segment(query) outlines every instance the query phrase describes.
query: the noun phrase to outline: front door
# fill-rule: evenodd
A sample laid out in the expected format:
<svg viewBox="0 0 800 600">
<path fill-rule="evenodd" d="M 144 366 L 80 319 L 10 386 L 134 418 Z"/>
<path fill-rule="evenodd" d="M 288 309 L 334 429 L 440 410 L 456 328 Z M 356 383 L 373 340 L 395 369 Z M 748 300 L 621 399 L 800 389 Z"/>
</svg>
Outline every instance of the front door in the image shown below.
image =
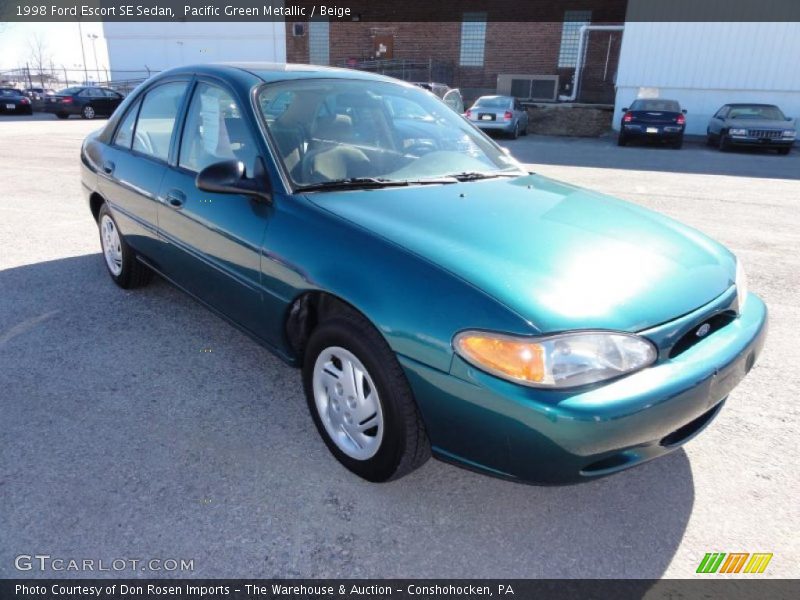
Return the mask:
<svg viewBox="0 0 800 600">
<path fill-rule="evenodd" d="M 244 162 L 248 176 L 252 175 L 259 152 L 237 102 L 229 91 L 215 84 L 199 81 L 195 87 L 188 109 L 182 134 L 177 167 L 168 169 L 162 181 L 158 209 L 159 232 L 165 243 L 164 269 L 173 280 L 185 289 L 262 339 L 273 342 L 270 325 L 264 318 L 260 274 L 261 250 L 272 208 L 269 204 L 245 195 L 211 193 L 199 190 L 194 183 L 197 173 L 205 167 L 218 162 L 234 159 Z"/>
</svg>

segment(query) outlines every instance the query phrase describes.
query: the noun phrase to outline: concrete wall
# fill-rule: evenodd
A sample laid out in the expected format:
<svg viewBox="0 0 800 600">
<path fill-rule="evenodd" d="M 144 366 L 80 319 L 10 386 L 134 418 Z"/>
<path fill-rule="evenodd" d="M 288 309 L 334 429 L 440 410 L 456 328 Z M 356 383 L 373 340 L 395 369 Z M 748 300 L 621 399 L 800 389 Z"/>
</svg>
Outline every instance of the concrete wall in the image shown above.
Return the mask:
<svg viewBox="0 0 800 600">
<path fill-rule="evenodd" d="M 654 93 L 660 97 L 678 100 L 687 111 L 687 134 L 705 134 L 709 118 L 726 102 L 757 102 L 777 104 L 787 116 L 800 117 L 800 23 L 714 22 L 701 23 L 643 22 L 627 22 L 620 55 L 614 121 L 614 128 L 618 129 L 622 109 L 643 93 Z"/>
<path fill-rule="evenodd" d="M 233 22 L 229 23 L 211 22 L 142 23 L 104 22 L 103 27 L 108 49 L 112 79 L 126 79 L 144 76 L 148 67 L 153 72 L 187 64 L 224 61 L 253 61 L 286 62 L 286 42 L 284 22 Z"/>
</svg>

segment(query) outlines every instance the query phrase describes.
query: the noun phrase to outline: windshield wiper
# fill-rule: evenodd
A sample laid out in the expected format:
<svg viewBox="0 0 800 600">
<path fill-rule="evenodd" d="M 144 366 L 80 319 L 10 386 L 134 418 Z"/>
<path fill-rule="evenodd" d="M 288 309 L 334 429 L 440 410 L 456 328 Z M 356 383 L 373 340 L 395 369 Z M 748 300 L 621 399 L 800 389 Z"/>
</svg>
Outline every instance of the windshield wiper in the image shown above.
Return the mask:
<svg viewBox="0 0 800 600">
<path fill-rule="evenodd" d="M 474 171 L 468 172 L 455 173 L 446 175 L 443 177 L 453 178 L 460 182 L 472 181 L 492 178 L 505 177 L 518 177 L 520 173 L 490 172 L 482 172 Z"/>
<path fill-rule="evenodd" d="M 401 187 L 413 185 L 445 184 L 450 183 L 456 183 L 457 179 L 453 177 L 440 177 L 427 179 L 409 180 L 398 180 L 370 177 L 363 177 L 359 178 L 349 178 L 322 182 L 300 186 L 296 188 L 296 192 L 301 192 L 331 190 L 364 189 L 391 187 Z"/>
</svg>

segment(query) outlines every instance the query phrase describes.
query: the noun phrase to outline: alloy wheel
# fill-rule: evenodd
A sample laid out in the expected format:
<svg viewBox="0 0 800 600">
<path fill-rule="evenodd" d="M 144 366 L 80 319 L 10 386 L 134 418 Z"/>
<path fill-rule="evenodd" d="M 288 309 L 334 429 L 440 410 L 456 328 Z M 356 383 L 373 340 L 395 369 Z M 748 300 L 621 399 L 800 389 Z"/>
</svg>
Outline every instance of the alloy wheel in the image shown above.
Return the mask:
<svg viewBox="0 0 800 600">
<path fill-rule="evenodd" d="M 94 109 L 90 106 L 86 105 L 83 109 L 83 116 L 87 119 L 92 119 L 95 117 L 95 113 Z"/>
</svg>

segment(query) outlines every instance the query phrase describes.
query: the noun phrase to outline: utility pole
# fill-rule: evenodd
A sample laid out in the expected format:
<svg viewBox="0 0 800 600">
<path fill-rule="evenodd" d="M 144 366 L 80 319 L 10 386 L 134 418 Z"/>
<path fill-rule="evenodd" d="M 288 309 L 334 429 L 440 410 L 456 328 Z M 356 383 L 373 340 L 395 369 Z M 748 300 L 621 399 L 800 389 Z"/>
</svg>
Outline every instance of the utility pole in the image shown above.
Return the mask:
<svg viewBox="0 0 800 600">
<path fill-rule="evenodd" d="M 99 66 L 97 58 L 95 41 L 99 36 L 95 34 L 87 34 L 87 37 L 92 41 L 92 45 L 95 65 L 95 69 L 97 76 L 98 83 L 100 78 L 99 75 Z"/>
<path fill-rule="evenodd" d="M 89 84 L 88 71 L 86 65 L 86 60 L 83 39 L 82 29 L 80 21 L 78 19 L 79 36 L 81 48 L 83 62 L 83 66 L 85 77 L 85 84 L 87 85 Z"/>
</svg>

